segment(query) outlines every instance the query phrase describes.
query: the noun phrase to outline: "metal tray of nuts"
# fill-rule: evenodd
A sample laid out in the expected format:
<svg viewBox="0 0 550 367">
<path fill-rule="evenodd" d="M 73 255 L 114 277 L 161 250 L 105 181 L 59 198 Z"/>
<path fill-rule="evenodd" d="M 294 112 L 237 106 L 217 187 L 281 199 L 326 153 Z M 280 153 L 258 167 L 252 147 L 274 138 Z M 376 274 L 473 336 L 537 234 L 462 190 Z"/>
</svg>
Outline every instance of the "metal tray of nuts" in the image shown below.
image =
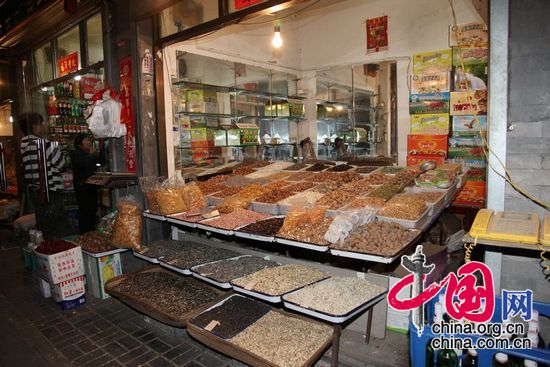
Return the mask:
<svg viewBox="0 0 550 367">
<path fill-rule="evenodd" d="M 186 269 L 178 267 L 166 262 L 162 262 L 162 259 L 159 263 L 160 266 L 168 269 L 181 274 L 186 275 L 190 275 L 192 274 L 190 270 L 191 269 Z"/>
<path fill-rule="evenodd" d="M 166 219 L 166 217 L 158 214 L 154 214 L 150 212 L 148 211 L 150 210 L 146 210 L 143 212 L 143 216 L 148 218 L 160 221 L 165 221 Z"/>
<path fill-rule="evenodd" d="M 229 236 L 233 234 L 233 230 L 222 229 L 208 225 L 209 222 L 218 218 L 210 218 L 212 219 L 207 219 L 197 223 L 197 228 L 205 230 L 205 231 L 217 233 Z"/>
<path fill-rule="evenodd" d="M 279 243 L 295 247 L 298 247 L 307 249 L 320 252 L 327 252 L 328 250 L 328 245 L 322 245 L 305 242 L 302 242 L 284 238 L 280 237 L 276 237 L 275 240 L 278 244 Z"/>
<path fill-rule="evenodd" d="M 153 264 L 159 264 L 159 259 L 157 258 L 149 257 L 141 253 L 134 251 L 132 251 L 132 252 L 134 256 L 149 262 Z"/>
<path fill-rule="evenodd" d="M 261 213 L 275 215 L 279 215 L 280 213 L 278 204 L 274 203 L 265 203 L 253 201 L 252 204 L 252 210 Z"/>
<path fill-rule="evenodd" d="M 169 216 L 166 218 L 167 222 L 178 225 L 185 226 L 191 228 L 195 228 L 197 227 L 197 223 L 196 222 L 192 222 L 186 221 L 172 217 L 173 216 Z"/>
<path fill-rule="evenodd" d="M 416 232 L 416 236 L 393 255 L 384 256 L 371 253 L 359 252 L 348 250 L 341 250 L 330 248 L 330 252 L 332 255 L 362 260 L 375 262 L 379 263 L 390 264 L 404 252 L 410 245 L 416 242 L 422 233 L 422 231 L 415 229 L 410 229 L 408 230 Z"/>
<path fill-rule="evenodd" d="M 209 206 L 216 206 L 220 204 L 224 201 L 224 198 L 217 197 L 213 196 L 206 196 L 207 201 Z"/>
<path fill-rule="evenodd" d="M 293 302 L 287 300 L 285 297 L 293 293 L 301 291 L 302 290 L 298 290 L 287 294 L 288 295 L 283 296 L 283 303 L 286 308 L 299 312 L 306 315 L 310 316 L 336 324 L 340 324 L 343 323 L 357 315 L 379 302 L 383 299 L 387 292 L 384 292 L 360 305 L 354 309 L 345 314 L 341 315 L 335 315 L 316 310 L 309 308 L 303 307 Z"/>
<path fill-rule="evenodd" d="M 233 343 L 229 340 L 225 340 L 217 336 L 211 332 L 199 327 L 188 320 L 187 325 L 188 333 L 194 338 L 217 351 L 251 366 L 258 367 L 279 367 L 279 366 L 256 354 Z M 298 367 L 304 367 L 313 366 L 321 356 L 329 347 L 334 341 L 334 334 L 331 334 L 317 350 L 312 350 L 308 360 Z M 272 311 L 297 319 L 315 323 L 319 322 L 303 316 L 273 308 Z M 211 306 L 201 312 L 205 312 L 222 304 L 226 300 L 222 300 L 218 305 Z"/>
<path fill-rule="evenodd" d="M 237 237 L 249 239 L 264 242 L 275 242 L 275 239 L 276 240 L 274 236 L 268 236 L 256 234 L 245 232 L 239 230 L 251 224 L 247 224 L 242 226 L 241 226 L 234 229 L 233 234 Z M 282 218 L 286 217 L 283 215 L 279 215 L 281 216 L 275 216 L 267 219 L 278 218 Z M 256 222 L 257 223 L 261 221 Z"/>
<path fill-rule="evenodd" d="M 432 207 L 426 204 L 426 208 L 424 211 L 417 219 L 413 220 L 409 220 L 383 216 L 377 214 L 377 220 L 388 222 L 393 222 L 398 223 L 402 226 L 407 229 L 419 229 L 423 228 L 425 224 L 429 222 L 430 212 L 431 214 Z"/>
<path fill-rule="evenodd" d="M 203 285 L 219 295 L 212 301 L 207 303 L 184 314 L 180 315 L 176 318 L 163 312 L 155 307 L 146 303 L 141 300 L 118 291 L 114 288 L 133 273 L 128 273 L 108 280 L 105 284 L 105 288 L 106 292 L 139 312 L 165 324 L 180 328 L 186 327 L 187 320 L 197 314 L 201 312 L 215 304 L 219 303 L 221 299 L 225 298 L 228 293 L 206 285 Z M 158 272 L 164 272 L 168 271 L 156 266 L 149 266 L 135 273 Z"/>
</svg>

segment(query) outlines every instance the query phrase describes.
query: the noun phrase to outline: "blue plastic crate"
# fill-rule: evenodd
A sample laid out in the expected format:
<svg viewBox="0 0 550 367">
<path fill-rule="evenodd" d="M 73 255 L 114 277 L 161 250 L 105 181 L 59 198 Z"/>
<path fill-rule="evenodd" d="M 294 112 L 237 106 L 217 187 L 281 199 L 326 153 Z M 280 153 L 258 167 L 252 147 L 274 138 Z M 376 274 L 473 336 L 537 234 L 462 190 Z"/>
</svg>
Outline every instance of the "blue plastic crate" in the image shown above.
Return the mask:
<svg viewBox="0 0 550 367">
<path fill-rule="evenodd" d="M 540 349 L 509 349 L 505 350 L 495 349 L 491 349 L 477 350 L 478 354 L 478 366 L 491 366 L 495 354 L 500 352 L 523 359 L 528 359 L 540 363 L 550 364 L 550 348 Z M 409 324 L 410 330 L 410 345 L 411 367 L 425 367 L 426 361 L 426 352 L 429 341 L 440 335 L 432 333 L 430 325 L 426 325 L 421 336 L 419 337 L 415 326 L 410 320 Z M 550 304 L 539 302 L 533 302 L 533 308 L 537 310 L 541 316 L 550 317 Z M 500 296 L 495 298 L 495 310 L 491 322 L 496 323 L 501 321 L 501 310 L 502 304 Z M 428 302 L 426 309 L 429 320 L 433 319 L 435 304 L 438 299 L 438 295 Z M 484 336 L 466 335 L 452 335 L 457 338 L 469 337 L 475 340 Z M 445 292 L 444 288 L 440 293 Z M 434 366 L 437 366 L 435 359 Z"/>
</svg>

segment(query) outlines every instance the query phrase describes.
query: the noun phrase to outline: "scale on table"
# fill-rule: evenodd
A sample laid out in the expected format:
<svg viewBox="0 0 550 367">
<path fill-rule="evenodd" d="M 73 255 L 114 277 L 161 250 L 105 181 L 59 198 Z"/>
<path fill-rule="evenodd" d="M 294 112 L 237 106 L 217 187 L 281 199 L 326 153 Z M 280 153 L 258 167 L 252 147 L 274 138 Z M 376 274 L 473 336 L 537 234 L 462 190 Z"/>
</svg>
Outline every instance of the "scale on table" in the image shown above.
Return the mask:
<svg viewBox="0 0 550 367">
<path fill-rule="evenodd" d="M 534 213 L 514 212 L 495 212 L 489 209 L 481 209 L 476 216 L 469 233 L 471 237 L 475 238 L 507 242 L 515 242 L 529 244 L 539 244 L 539 236 L 540 220 L 538 214 Z M 550 224 L 548 220 L 545 220 L 545 228 L 547 225 L 550 231 Z"/>
</svg>

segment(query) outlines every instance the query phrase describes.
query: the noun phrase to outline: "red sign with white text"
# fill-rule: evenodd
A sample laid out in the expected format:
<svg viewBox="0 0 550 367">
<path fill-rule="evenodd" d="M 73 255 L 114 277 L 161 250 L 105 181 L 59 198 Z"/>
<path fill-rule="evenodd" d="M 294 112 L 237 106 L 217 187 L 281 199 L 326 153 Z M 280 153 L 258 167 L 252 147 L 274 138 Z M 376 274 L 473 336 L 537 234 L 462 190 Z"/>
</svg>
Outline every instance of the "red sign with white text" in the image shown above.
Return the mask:
<svg viewBox="0 0 550 367">
<path fill-rule="evenodd" d="M 235 8 L 236 10 L 240 10 L 256 4 L 262 2 L 262 0 L 235 0 Z"/>
<path fill-rule="evenodd" d="M 78 71 L 78 65 L 79 67 L 78 58 L 78 52 L 74 52 L 74 53 L 68 55 L 58 60 L 58 77 L 61 77 L 66 75 L 70 73 Z"/>
<path fill-rule="evenodd" d="M 124 156 L 127 172 L 132 173 L 136 173 L 136 157 L 134 128 L 133 107 L 132 85 L 131 64 L 131 57 L 127 57 L 119 60 L 120 86 L 120 99 L 122 106 L 120 119 L 122 124 L 126 125 L 126 134 L 124 144 Z"/>
</svg>

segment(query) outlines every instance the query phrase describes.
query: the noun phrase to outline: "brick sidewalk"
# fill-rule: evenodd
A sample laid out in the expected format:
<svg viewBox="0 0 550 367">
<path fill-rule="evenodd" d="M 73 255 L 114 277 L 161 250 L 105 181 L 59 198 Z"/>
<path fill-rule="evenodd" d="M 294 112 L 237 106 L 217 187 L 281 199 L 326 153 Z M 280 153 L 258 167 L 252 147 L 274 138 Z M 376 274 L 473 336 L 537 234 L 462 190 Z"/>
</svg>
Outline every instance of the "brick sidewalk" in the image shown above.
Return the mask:
<svg viewBox="0 0 550 367">
<path fill-rule="evenodd" d="M 50 299 L 44 299 L 39 293 L 36 277 L 28 270 L 24 269 L 20 249 L 12 249 L 0 252 L 0 274 L 2 281 L 0 288 L 0 305 L 9 319 L 2 323 L 8 327 L 3 331 L 5 340 L 0 340 L 6 351 L 0 359 L 0 365 L 14 365 L 8 361 L 17 360 L 17 365 L 34 366 L 179 366 L 202 367 L 245 366 L 241 363 L 230 359 L 209 349 L 190 338 L 184 329 L 175 329 L 149 319 L 114 299 L 99 300 L 90 295 L 87 298 L 87 303 L 73 310 L 65 312 Z M 329 366 L 327 355 L 316 364 L 320 367 Z"/>
</svg>

